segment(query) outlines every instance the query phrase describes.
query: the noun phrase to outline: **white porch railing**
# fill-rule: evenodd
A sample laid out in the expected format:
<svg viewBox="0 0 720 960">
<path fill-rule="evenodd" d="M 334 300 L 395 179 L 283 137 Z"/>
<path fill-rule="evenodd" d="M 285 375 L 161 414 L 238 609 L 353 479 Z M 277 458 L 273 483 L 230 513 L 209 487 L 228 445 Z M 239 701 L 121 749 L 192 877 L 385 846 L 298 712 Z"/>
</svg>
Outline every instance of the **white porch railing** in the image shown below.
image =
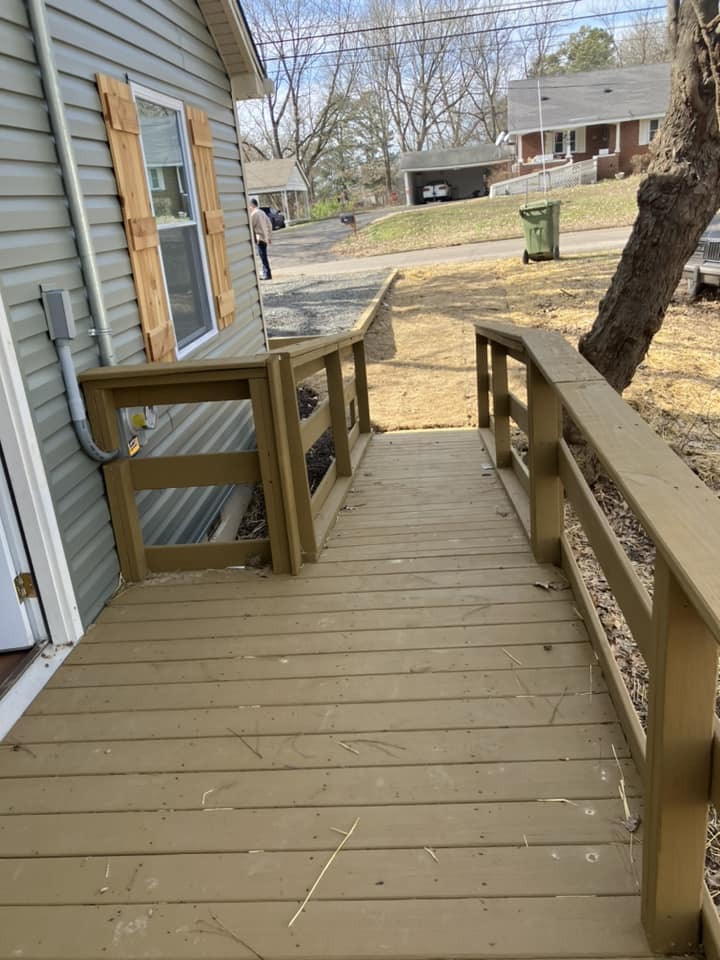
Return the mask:
<svg viewBox="0 0 720 960">
<path fill-rule="evenodd" d="M 570 162 L 562 166 L 541 170 L 518 177 L 493 184 L 490 188 L 490 198 L 515 195 L 522 195 L 547 189 L 555 189 L 597 183 L 597 157 L 577 163 Z"/>
</svg>

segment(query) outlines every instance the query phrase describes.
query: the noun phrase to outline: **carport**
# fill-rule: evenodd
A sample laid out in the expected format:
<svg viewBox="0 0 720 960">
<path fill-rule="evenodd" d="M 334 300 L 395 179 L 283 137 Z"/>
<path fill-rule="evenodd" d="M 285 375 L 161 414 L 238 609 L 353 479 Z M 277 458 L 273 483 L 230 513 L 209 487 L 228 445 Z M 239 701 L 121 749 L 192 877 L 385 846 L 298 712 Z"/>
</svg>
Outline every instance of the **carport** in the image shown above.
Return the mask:
<svg viewBox="0 0 720 960">
<path fill-rule="evenodd" d="M 447 182 L 451 188 L 451 199 L 467 199 L 486 195 L 488 191 L 487 180 L 494 168 L 512 163 L 514 159 L 513 148 L 491 144 L 481 144 L 461 148 L 403 153 L 400 158 L 399 169 L 403 174 L 406 203 L 410 205 L 423 203 L 423 186 L 442 181 Z"/>
<path fill-rule="evenodd" d="M 261 206 L 271 206 L 284 212 L 287 222 L 309 219 L 310 215 L 309 200 L 309 182 L 301 166 L 295 158 L 265 160 L 244 163 L 247 191 L 250 196 L 257 198 Z"/>
</svg>

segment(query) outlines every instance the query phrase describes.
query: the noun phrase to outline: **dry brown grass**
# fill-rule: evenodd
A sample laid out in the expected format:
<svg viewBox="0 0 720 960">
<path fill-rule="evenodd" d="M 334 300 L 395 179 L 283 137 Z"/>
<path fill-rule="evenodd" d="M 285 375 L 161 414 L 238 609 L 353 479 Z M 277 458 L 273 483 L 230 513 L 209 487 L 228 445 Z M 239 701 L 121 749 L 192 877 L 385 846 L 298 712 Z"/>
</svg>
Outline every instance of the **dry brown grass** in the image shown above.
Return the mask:
<svg viewBox="0 0 720 960">
<path fill-rule="evenodd" d="M 523 325 L 539 326 L 562 333 L 573 345 L 593 321 L 599 302 L 614 272 L 617 254 L 571 256 L 560 261 L 523 265 L 517 260 L 406 270 L 398 279 L 390 300 L 368 337 L 371 414 L 380 429 L 467 426 L 475 423 L 475 365 L 472 324 L 476 319 L 494 317 Z M 712 488 L 720 490 L 720 308 L 713 298 L 690 305 L 680 290 L 670 307 L 663 326 L 625 397 Z"/>
</svg>

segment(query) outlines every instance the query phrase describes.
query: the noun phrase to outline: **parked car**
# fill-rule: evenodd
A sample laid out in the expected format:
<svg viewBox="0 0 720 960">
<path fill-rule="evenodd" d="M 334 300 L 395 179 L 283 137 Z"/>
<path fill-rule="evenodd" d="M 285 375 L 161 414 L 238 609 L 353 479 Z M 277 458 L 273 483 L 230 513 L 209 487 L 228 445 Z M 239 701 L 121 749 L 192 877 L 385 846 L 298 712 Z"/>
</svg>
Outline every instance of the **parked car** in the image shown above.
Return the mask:
<svg viewBox="0 0 720 960">
<path fill-rule="evenodd" d="M 260 207 L 266 215 L 267 215 L 271 222 L 273 230 L 285 228 L 286 224 L 284 214 L 280 211 L 273 207 Z"/>
<path fill-rule="evenodd" d="M 713 218 L 701 237 L 695 250 L 685 266 L 683 276 L 688 282 L 688 293 L 691 298 L 696 297 L 702 285 L 720 286 L 720 211 Z"/>
<path fill-rule="evenodd" d="M 451 190 L 450 185 L 443 181 L 425 185 L 423 188 L 423 203 L 429 202 L 446 201 L 451 200 Z"/>
</svg>

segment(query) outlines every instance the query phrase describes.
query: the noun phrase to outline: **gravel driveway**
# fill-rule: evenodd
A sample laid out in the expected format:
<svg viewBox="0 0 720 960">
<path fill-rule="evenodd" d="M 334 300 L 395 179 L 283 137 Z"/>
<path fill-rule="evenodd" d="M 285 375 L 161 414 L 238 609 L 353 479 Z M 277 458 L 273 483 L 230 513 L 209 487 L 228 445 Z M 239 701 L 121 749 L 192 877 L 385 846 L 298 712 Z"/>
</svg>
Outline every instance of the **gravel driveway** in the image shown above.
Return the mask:
<svg viewBox="0 0 720 960">
<path fill-rule="evenodd" d="M 376 271 L 349 275 L 296 278 L 283 281 L 271 281 L 261 285 L 268 336 L 334 335 L 352 327 L 375 296 L 388 273 L 387 269 Z"/>
</svg>

